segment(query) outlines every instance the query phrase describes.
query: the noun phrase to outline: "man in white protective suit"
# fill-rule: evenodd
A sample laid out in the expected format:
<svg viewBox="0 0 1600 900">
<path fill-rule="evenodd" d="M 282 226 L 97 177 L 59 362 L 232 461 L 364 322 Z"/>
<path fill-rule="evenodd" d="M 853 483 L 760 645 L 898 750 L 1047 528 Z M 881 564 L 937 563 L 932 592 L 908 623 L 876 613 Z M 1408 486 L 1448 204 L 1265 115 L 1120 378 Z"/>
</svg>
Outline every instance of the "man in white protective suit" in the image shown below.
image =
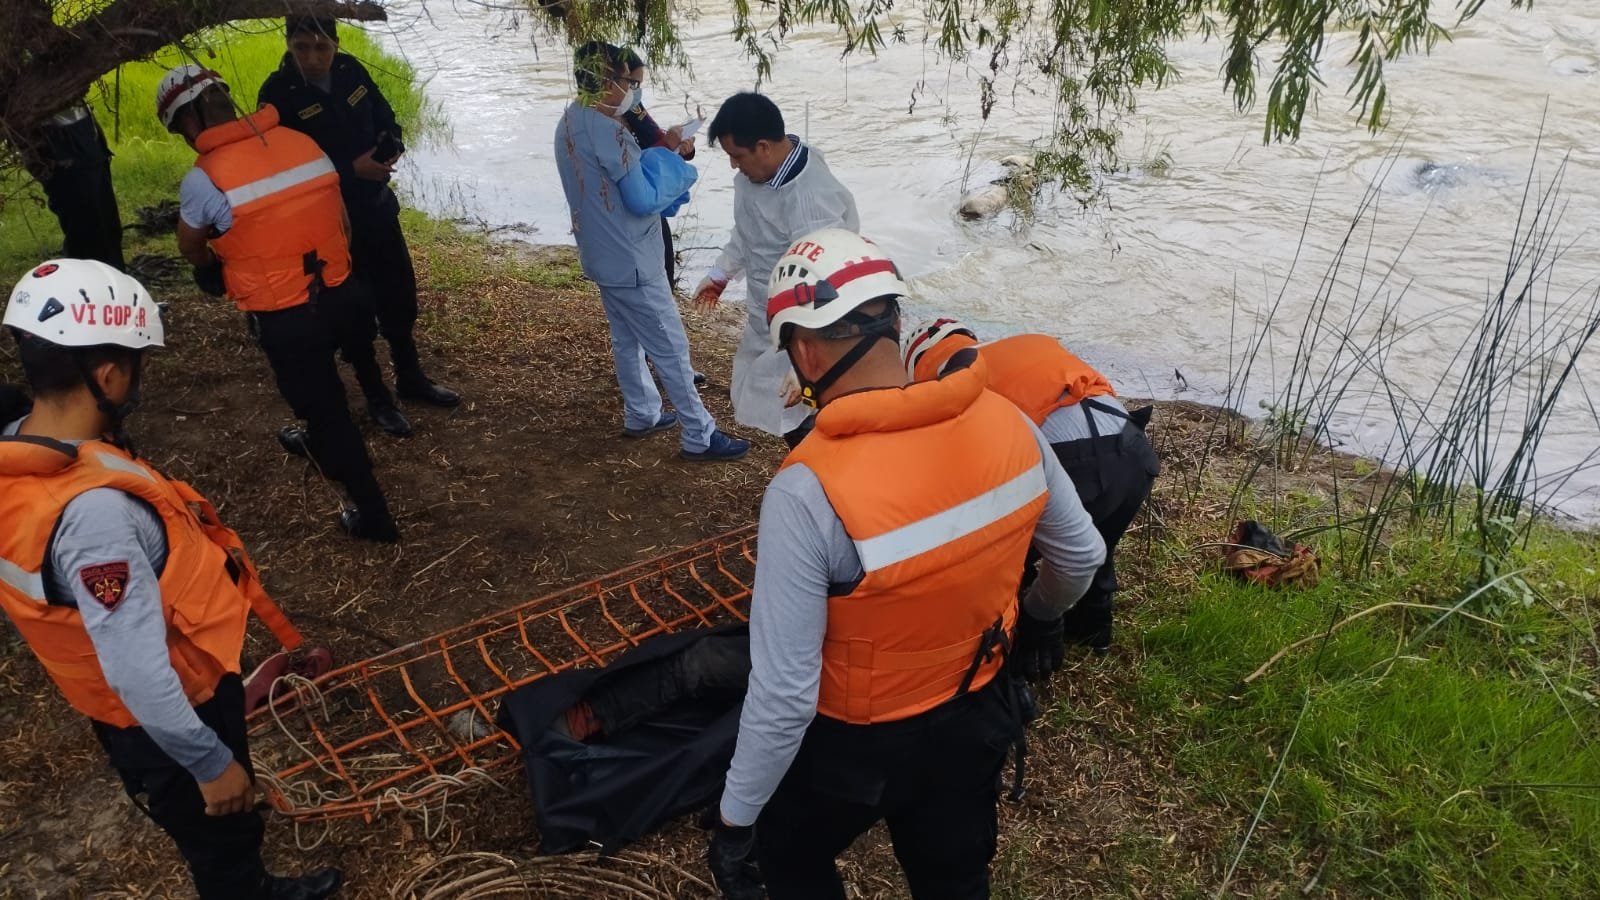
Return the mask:
<svg viewBox="0 0 1600 900">
<path fill-rule="evenodd" d="M 766 321 L 767 282 L 772 269 L 794 243 L 813 231 L 829 227 L 859 232 L 860 222 L 853 196 L 832 174 L 820 152 L 786 131 L 781 111 L 769 98 L 755 93 L 737 93 L 724 102 L 707 129 L 709 141 L 726 152 L 734 170 L 734 231 L 714 265 L 696 287 L 695 302 L 702 310 L 715 306 L 731 278 L 747 272 L 747 323 L 734 359 L 731 392 L 737 422 L 784 438 L 792 448 L 810 431 L 815 399 L 804 397 L 787 355 L 774 349 Z"/>
</svg>

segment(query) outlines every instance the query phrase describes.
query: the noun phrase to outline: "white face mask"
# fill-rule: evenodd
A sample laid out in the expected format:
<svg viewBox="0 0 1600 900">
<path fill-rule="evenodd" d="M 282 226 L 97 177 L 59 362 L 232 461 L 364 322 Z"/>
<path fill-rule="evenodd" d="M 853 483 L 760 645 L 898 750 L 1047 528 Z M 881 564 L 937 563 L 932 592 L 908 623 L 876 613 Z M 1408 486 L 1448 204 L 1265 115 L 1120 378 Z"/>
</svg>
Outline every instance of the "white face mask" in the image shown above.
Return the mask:
<svg viewBox="0 0 1600 900">
<path fill-rule="evenodd" d="M 619 114 L 629 111 L 640 104 L 642 97 L 642 92 L 640 88 L 634 87 L 630 87 L 625 93 L 619 102 L 618 109 Z"/>
</svg>

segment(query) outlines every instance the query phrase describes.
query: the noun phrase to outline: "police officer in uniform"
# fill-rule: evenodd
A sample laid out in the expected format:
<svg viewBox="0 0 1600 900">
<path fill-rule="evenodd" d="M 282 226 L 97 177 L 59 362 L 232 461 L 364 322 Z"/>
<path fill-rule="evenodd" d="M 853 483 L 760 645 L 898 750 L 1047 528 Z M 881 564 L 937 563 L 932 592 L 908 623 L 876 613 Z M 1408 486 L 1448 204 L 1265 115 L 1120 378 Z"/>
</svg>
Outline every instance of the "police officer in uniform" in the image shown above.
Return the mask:
<svg viewBox="0 0 1600 900">
<path fill-rule="evenodd" d="M 86 103 L 80 101 L 52 117 L 27 140 L 21 142 L 22 155 L 28 171 L 39 181 L 45 193 L 49 209 L 56 216 L 63 235 L 63 256 L 97 260 L 120 270 L 125 268 L 122 224 L 112 181 L 110 163 L 112 156 L 104 134 Z"/>
<path fill-rule="evenodd" d="M 373 472 L 364 439 L 351 418 L 335 357 L 338 348 L 364 348 L 370 357 L 374 330 L 371 302 L 363 284 L 352 275 L 346 224 L 335 167 L 310 138 L 280 126 L 275 108 L 267 107 L 241 119 L 236 114 L 226 85 L 216 73 L 191 63 L 171 70 L 158 87 L 157 113 L 164 126 L 185 138 L 201 155 L 180 185 L 179 250 L 196 268 L 196 282 L 213 294 L 226 294 L 249 316 L 282 395 L 305 427 L 289 426 L 278 434 L 286 451 L 312 459 L 326 476 L 343 484 L 354 505 L 342 511 L 339 524 L 353 537 L 384 542 L 398 541 L 398 531 Z"/>
<path fill-rule="evenodd" d="M 976 898 L 988 895 L 988 865 L 996 848 L 998 784 L 1005 753 L 1022 728 L 1012 676 L 1045 677 L 1061 663 L 1060 621 L 1105 558 L 1102 541 L 1043 437 L 1009 402 L 987 390 L 981 363 L 934 381 L 908 385 L 898 351 L 899 301 L 908 291 L 893 263 L 875 245 L 850 231 L 825 228 L 795 242 L 777 263 L 768 286 L 768 325 L 775 345 L 789 355 L 805 395 L 820 407 L 813 432 L 791 452 L 764 495 L 750 624 L 752 671 L 708 862 L 727 897 L 760 897 L 749 863 L 754 853 L 771 898 L 844 898 L 834 858 L 875 823 L 885 820 L 914 898 Z M 1042 551 L 1043 569 L 1020 608 L 1016 590 L 1031 539 Z"/>
<path fill-rule="evenodd" d="M 254 805 L 253 773 L 247 744 L 240 656 L 248 613 L 255 609 L 287 646 L 300 640 L 262 591 L 237 535 L 220 523 L 211 505 L 186 484 L 168 479 L 129 452 L 121 424 L 137 401 L 144 352 L 164 345 L 159 308 L 136 280 L 99 262 L 63 259 L 42 264 L 16 283 L 2 320 L 15 339 L 34 403 L 0 418 L 0 605 L 74 709 L 85 715 L 136 804 L 178 845 L 202 900 L 315 900 L 336 894 L 343 877 L 335 868 L 292 879 L 267 874 L 260 855 L 264 824 Z"/>
<path fill-rule="evenodd" d="M 1148 408 L 1130 414 L 1116 398 L 1111 382 L 1049 335 L 1025 334 L 980 344 L 972 330 L 955 319 L 939 318 L 912 328 L 903 339 L 903 359 L 909 378 L 923 382 L 981 357 L 988 372 L 990 389 L 1012 401 L 1040 428 L 1070 478 L 1107 546 L 1107 557 L 1082 600 L 1069 611 L 1064 622 L 1064 638 L 1103 655 L 1109 651 L 1112 634 L 1113 595 L 1118 587 L 1113 552 L 1144 502 L 1160 469 L 1159 459 L 1143 430 L 1150 414 Z M 1036 555 L 1031 553 L 1023 587 L 1027 586 Z"/>
<path fill-rule="evenodd" d="M 339 51 L 336 20 L 301 16 L 286 17 L 287 53 L 259 90 L 259 103 L 276 107 L 282 125 L 309 135 L 335 164 L 351 225 L 351 247 L 355 271 L 372 289 L 379 329 L 389 346 L 395 370 L 396 390 L 401 398 L 447 408 L 461 402 L 458 393 L 431 381 L 422 370 L 414 334 L 418 308 L 416 274 L 400 224 L 398 199 L 388 184 L 403 147 L 402 130 L 389 104 L 360 61 Z M 368 354 L 347 351 L 375 422 L 392 434 L 403 437 L 412 431 L 409 424 L 394 406 L 380 370 L 363 364 Z"/>
</svg>

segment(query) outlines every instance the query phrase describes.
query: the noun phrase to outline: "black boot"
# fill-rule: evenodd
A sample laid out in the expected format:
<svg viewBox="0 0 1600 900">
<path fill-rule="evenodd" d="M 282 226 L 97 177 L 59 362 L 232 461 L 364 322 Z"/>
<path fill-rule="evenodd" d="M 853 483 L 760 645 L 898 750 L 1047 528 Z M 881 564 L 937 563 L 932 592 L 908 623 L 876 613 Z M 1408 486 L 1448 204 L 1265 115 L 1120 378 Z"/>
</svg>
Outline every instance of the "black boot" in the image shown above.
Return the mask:
<svg viewBox="0 0 1600 900">
<path fill-rule="evenodd" d="M 1109 652 L 1112 633 L 1112 617 L 1110 604 L 1087 606 L 1081 602 L 1066 613 L 1063 618 L 1063 630 L 1066 643 L 1089 647 L 1096 655 L 1103 656 Z"/>
<path fill-rule="evenodd" d="M 294 877 L 268 876 L 268 883 L 264 895 L 267 900 L 322 900 L 333 896 L 342 888 L 343 876 L 339 869 L 330 867 L 308 874 Z"/>
<path fill-rule="evenodd" d="M 290 425 L 282 427 L 277 434 L 277 439 L 284 451 L 293 456 L 304 458 L 310 458 L 307 429 L 300 425 Z"/>
<path fill-rule="evenodd" d="M 403 438 L 411 436 L 413 432 L 413 428 L 409 422 L 391 402 L 369 402 L 368 411 L 370 418 L 384 431 L 394 437 Z"/>
<path fill-rule="evenodd" d="M 382 543 L 396 543 L 399 539 L 398 526 L 386 509 L 374 510 L 364 510 L 353 507 L 342 510 L 339 519 L 341 528 L 352 537 L 359 539 Z"/>
<path fill-rule="evenodd" d="M 458 392 L 432 382 L 419 369 L 398 374 L 396 385 L 398 395 L 405 400 L 410 400 L 447 408 L 459 405 L 461 398 Z"/>
</svg>

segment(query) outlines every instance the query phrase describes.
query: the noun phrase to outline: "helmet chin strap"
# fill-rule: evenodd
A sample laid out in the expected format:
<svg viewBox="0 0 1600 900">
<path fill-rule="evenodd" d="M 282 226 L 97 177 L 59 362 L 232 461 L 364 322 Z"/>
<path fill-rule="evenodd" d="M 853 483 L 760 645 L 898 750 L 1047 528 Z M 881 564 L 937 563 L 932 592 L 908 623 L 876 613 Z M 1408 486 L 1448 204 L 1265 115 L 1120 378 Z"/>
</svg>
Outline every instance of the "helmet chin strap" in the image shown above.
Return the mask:
<svg viewBox="0 0 1600 900">
<path fill-rule="evenodd" d="M 121 404 L 112 403 L 101 388 L 87 364 L 85 355 L 81 352 L 74 355 L 81 374 L 101 413 L 106 416 L 110 424 L 108 432 L 112 443 L 125 451 L 131 456 L 137 458 L 137 451 L 131 438 L 124 428 L 124 420 L 134 412 L 138 405 L 142 370 L 142 354 L 135 356 L 127 397 Z"/>
<path fill-rule="evenodd" d="M 793 357 L 793 342 L 789 344 L 787 351 L 801 387 L 801 402 L 812 409 L 820 408 L 820 398 L 833 384 L 866 355 L 877 341 L 886 339 L 898 345 L 899 336 L 896 324 L 898 309 L 892 305 L 883 315 L 870 317 L 853 312 L 841 320 L 856 325 L 859 329 L 860 337 L 848 352 L 815 381 L 808 380 L 801 372 Z"/>
</svg>

